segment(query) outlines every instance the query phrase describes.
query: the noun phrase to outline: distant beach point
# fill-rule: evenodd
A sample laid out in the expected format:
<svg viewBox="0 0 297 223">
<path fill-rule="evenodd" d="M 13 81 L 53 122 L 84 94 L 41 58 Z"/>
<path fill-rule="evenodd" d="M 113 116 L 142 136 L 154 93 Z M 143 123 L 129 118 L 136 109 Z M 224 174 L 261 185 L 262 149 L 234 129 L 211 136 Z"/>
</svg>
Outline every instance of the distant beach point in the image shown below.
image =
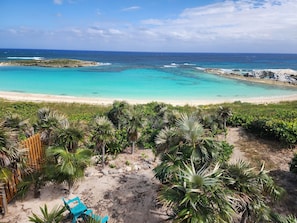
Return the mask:
<svg viewBox="0 0 297 223">
<path fill-rule="evenodd" d="M 65 68 L 70 67 L 68 68 L 81 67 L 97 66 L 101 63 L 93 61 L 88 61 L 72 59 L 44 59 L 40 57 L 36 57 L 31 59 L 31 57 L 27 59 L 26 57 L 15 57 L 17 58 L 12 57 L 8 59 L 17 59 L 15 60 L 9 60 L 5 62 L 0 62 L 0 66 L 27 66 L 46 67 L 61 68 Z"/>
</svg>

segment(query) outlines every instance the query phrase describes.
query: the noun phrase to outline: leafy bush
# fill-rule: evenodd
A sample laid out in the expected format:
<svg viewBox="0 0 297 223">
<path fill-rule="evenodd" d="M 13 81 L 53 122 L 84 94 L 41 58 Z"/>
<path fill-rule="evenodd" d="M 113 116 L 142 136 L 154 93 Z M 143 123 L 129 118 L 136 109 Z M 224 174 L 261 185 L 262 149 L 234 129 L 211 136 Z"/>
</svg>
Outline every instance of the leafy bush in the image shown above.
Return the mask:
<svg viewBox="0 0 297 223">
<path fill-rule="evenodd" d="M 230 144 L 225 141 L 224 141 L 222 142 L 221 143 L 222 151 L 220 153 L 218 157 L 218 161 L 224 162 L 230 159 L 231 156 L 234 148 L 234 146 Z"/>
</svg>

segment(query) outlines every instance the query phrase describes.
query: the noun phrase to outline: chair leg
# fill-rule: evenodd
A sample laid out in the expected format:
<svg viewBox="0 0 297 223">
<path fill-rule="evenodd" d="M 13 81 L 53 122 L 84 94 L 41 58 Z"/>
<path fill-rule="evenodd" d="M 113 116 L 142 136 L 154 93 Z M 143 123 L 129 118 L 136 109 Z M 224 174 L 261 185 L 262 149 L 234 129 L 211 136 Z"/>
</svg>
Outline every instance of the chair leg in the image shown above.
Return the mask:
<svg viewBox="0 0 297 223">
<path fill-rule="evenodd" d="M 106 216 L 102 218 L 101 221 L 103 223 L 107 223 L 108 221 L 108 216 Z"/>
<path fill-rule="evenodd" d="M 73 216 L 72 223 L 76 223 L 78 220 L 76 216 Z"/>
<path fill-rule="evenodd" d="M 72 220 L 72 223 L 76 223 L 77 221 L 76 217 L 75 219 L 74 217 Z"/>
</svg>

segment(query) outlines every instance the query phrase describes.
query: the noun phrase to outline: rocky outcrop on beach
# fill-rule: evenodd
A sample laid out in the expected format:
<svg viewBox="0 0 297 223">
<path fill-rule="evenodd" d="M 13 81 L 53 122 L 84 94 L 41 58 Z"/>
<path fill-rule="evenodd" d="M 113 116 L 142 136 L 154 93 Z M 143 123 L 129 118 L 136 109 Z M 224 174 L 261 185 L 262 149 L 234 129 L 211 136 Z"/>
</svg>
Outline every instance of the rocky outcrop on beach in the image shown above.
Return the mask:
<svg viewBox="0 0 297 223">
<path fill-rule="evenodd" d="M 234 70 L 210 68 L 211 69 L 205 69 L 204 71 L 208 73 L 212 73 L 232 78 L 239 79 L 254 81 L 258 82 L 257 80 L 262 80 L 259 82 L 263 83 L 272 83 L 271 81 L 283 83 L 284 84 L 297 85 L 297 72 L 296 70 L 288 69 L 268 69 L 246 70 L 234 69 Z"/>
<path fill-rule="evenodd" d="M 243 75 L 245 76 L 263 79 L 270 79 L 278 81 L 280 81 L 293 84 L 297 84 L 297 71 L 296 71 L 289 69 L 272 69 L 268 70 L 254 70 Z"/>
</svg>

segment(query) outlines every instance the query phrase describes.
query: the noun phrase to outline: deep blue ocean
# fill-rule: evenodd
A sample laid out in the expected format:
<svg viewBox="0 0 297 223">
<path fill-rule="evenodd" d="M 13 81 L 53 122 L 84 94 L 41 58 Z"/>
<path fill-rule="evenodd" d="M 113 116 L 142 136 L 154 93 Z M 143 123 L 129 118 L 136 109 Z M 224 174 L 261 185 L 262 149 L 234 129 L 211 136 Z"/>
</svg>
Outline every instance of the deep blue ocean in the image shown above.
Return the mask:
<svg viewBox="0 0 297 223">
<path fill-rule="evenodd" d="M 229 79 L 203 72 L 203 68 L 240 69 L 250 70 L 255 69 L 290 69 L 297 70 L 297 54 L 259 54 L 197 53 L 155 53 L 133 52 L 111 52 L 89 51 L 47 50 L 0 49 L 0 63 L 8 60 L 27 59 L 47 59 L 64 58 L 94 61 L 100 62 L 101 66 L 77 68 L 55 68 L 0 66 L 0 91 L 65 95 L 81 97 L 96 97 L 108 98 L 116 100 L 135 99 L 158 100 L 211 100 L 236 99 L 256 97 L 263 97 L 280 96 L 297 94 L 297 88 L 289 88 L 257 84 Z"/>
</svg>

